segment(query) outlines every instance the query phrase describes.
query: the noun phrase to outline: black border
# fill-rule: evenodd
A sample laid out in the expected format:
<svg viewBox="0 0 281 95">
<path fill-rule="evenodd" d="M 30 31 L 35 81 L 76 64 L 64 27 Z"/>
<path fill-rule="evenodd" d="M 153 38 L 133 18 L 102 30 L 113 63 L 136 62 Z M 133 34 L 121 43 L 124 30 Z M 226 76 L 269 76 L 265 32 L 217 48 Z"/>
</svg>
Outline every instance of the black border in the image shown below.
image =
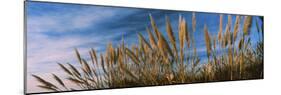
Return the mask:
<svg viewBox="0 0 281 95">
<path fill-rule="evenodd" d="M 261 17 L 262 23 L 262 31 L 264 31 L 264 16 L 260 15 L 239 14 L 231 13 L 210 12 L 208 12 L 193 11 L 179 10 L 171 10 L 167 9 L 149 8 L 129 7 L 122 6 L 104 5 L 87 4 L 73 3 L 58 2 L 50 1 L 24 1 L 24 32 L 23 45 L 24 43 L 23 50 L 24 54 L 23 58 L 24 62 L 24 95 L 39 94 L 59 93 L 69 92 L 73 92 L 90 91 L 103 90 L 120 89 L 134 88 L 143 87 L 153 87 L 164 86 L 181 85 L 193 84 L 204 83 L 208 83 L 225 82 L 229 82 L 242 81 L 259 80 L 263 80 L 264 78 L 264 55 L 263 58 L 263 76 L 262 78 L 252 79 L 248 79 L 230 80 L 213 81 L 203 82 L 183 83 L 170 84 L 166 85 L 158 85 L 140 86 L 129 87 L 115 88 L 107 88 L 99 89 L 81 90 L 64 91 L 50 92 L 27 93 L 27 3 L 30 2 L 47 3 L 67 4 L 77 5 L 90 6 L 94 6 L 111 7 L 126 8 L 141 9 L 160 10 L 171 11 L 188 12 L 208 13 L 219 14 L 239 15 L 250 16 L 257 16 Z M 264 35 L 264 33 L 262 39 L 264 44 Z M 264 53 L 264 45 L 263 46 L 263 55 Z"/>
</svg>

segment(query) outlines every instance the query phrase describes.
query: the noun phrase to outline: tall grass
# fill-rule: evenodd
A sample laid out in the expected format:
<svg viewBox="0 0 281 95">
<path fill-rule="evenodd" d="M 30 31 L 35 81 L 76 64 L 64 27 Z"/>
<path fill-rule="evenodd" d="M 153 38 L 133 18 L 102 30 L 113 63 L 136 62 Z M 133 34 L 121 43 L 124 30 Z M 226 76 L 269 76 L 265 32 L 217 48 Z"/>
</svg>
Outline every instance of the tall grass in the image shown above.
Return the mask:
<svg viewBox="0 0 281 95">
<path fill-rule="evenodd" d="M 68 76 L 63 80 L 55 74 L 52 74 L 58 85 L 47 81 L 36 75 L 32 75 L 41 83 L 37 86 L 47 90 L 56 91 L 77 90 L 111 88 L 126 87 L 141 86 L 160 85 L 184 83 L 204 82 L 230 80 L 253 79 L 258 79 L 263 78 L 263 38 L 260 39 L 256 44 L 252 44 L 250 35 L 252 34 L 250 30 L 252 26 L 252 20 L 255 20 L 250 16 L 236 16 L 235 25 L 231 25 L 232 18 L 230 14 L 228 17 L 228 22 L 224 28 L 223 25 L 223 15 L 220 16 L 218 35 L 214 36 L 210 35 L 209 30 L 207 25 L 204 26 L 204 31 L 197 31 L 200 32 L 204 32 L 204 36 L 206 48 L 207 61 L 201 61 L 202 59 L 198 56 L 195 44 L 196 18 L 195 12 L 192 16 L 192 29 L 189 29 L 187 22 L 183 17 L 179 16 L 178 31 L 178 37 L 175 37 L 172 26 L 168 17 L 166 17 L 166 33 L 169 37 L 165 37 L 162 32 L 158 29 L 153 17 L 150 14 L 151 28 L 147 26 L 148 40 L 142 34 L 138 34 L 138 45 L 127 46 L 124 40 L 115 48 L 110 44 L 107 45 L 106 53 L 102 54 L 98 54 L 93 48 L 89 52 L 89 56 L 91 57 L 91 61 L 87 61 L 82 57 L 77 49 L 75 50 L 78 61 L 81 67 L 76 67 L 68 63 L 64 64 L 58 63 L 61 68 Z M 64 80 L 67 80 L 74 84 L 76 84 L 79 89 L 70 88 L 65 85 Z M 263 37 L 263 31 L 257 22 L 256 26 L 259 34 Z"/>
</svg>

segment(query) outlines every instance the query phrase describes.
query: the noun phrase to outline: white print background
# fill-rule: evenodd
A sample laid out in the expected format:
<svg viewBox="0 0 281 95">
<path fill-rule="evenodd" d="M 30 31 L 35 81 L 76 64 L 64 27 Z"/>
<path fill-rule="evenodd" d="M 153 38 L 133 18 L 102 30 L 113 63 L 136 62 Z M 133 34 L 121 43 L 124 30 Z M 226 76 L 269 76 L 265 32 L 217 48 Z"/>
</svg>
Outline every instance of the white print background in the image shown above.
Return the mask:
<svg viewBox="0 0 281 95">
<path fill-rule="evenodd" d="M 247 95 L 264 95 L 269 94 L 280 95 L 281 75 L 280 76 L 281 68 L 280 70 L 281 64 L 280 58 L 281 50 L 281 45 L 279 41 L 281 41 L 280 22 L 280 6 L 277 0 L 202 0 L 49 0 L 47 1 L 78 3 L 102 5 L 124 6 L 135 7 L 165 9 L 179 10 L 196 11 L 208 12 L 229 13 L 241 14 L 260 15 L 265 16 L 265 55 L 265 79 L 261 80 L 240 81 L 228 82 L 207 83 L 182 85 L 164 86 L 151 87 L 133 88 L 119 89 L 107 90 L 89 91 L 77 92 L 61 93 L 49 94 L 52 95 L 240 95 L 238 94 Z M 23 34 L 24 36 L 23 28 L 24 0 L 2 0 L 1 3 L 0 13 L 1 11 L 0 20 L 1 25 L 0 28 L 0 44 L 1 42 L 0 51 L 0 76 L 1 74 L 0 83 L 0 91 L 1 95 L 22 95 L 24 90 L 23 86 L 24 82 L 23 79 L 24 75 L 23 64 Z"/>
</svg>

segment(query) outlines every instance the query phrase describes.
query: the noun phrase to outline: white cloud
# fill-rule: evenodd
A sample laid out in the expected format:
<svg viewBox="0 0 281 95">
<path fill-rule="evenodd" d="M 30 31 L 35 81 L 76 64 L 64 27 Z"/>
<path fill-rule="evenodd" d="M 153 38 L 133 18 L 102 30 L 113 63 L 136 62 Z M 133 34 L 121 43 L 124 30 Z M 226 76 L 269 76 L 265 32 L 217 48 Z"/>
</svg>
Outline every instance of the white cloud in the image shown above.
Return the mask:
<svg viewBox="0 0 281 95">
<path fill-rule="evenodd" d="M 89 26 L 94 24 L 99 21 L 112 16 L 116 13 L 116 11 L 112 11 L 107 9 L 103 9 L 99 8 L 98 10 L 84 9 L 78 10 L 80 11 L 75 11 L 59 13 L 47 13 L 43 15 L 32 16 L 28 16 L 27 21 L 27 26 L 28 32 L 64 32 L 71 31 L 76 29 L 80 29 L 89 27 Z M 102 15 L 101 13 L 102 11 Z"/>
<path fill-rule="evenodd" d="M 74 10 L 65 12 L 63 11 L 59 12 L 55 12 L 45 13 L 41 15 L 28 15 L 27 22 L 27 37 L 28 65 L 32 63 L 31 67 L 36 67 L 35 63 L 36 64 L 50 62 L 58 62 L 73 59 L 74 55 L 74 47 L 78 47 L 80 45 L 84 45 L 84 44 L 96 42 L 97 43 L 105 37 L 89 37 L 89 35 L 85 36 L 86 37 L 65 35 L 58 37 L 53 37 L 44 33 L 51 32 L 62 32 L 73 31 L 77 29 L 83 29 L 87 28 L 92 25 L 96 24 L 102 20 L 110 17 L 119 12 L 115 10 L 115 11 L 107 9 L 100 8 L 96 8 L 83 8 L 78 10 Z M 87 54 L 88 48 L 79 48 L 81 54 Z M 98 45 L 93 48 L 100 48 Z"/>
</svg>

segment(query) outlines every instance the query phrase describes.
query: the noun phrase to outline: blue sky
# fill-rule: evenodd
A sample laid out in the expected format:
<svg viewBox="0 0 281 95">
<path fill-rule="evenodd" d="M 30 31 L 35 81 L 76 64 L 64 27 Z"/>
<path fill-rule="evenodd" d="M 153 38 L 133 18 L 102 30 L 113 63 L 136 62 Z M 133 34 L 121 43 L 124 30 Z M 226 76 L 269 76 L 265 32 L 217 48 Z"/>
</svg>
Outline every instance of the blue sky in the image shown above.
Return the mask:
<svg viewBox="0 0 281 95">
<path fill-rule="evenodd" d="M 160 31 L 166 36 L 165 27 L 165 16 L 169 17 L 172 24 L 173 30 L 177 37 L 177 28 L 179 16 L 180 15 L 184 17 L 189 25 L 188 25 L 191 32 L 191 20 L 192 12 L 171 11 L 147 9 L 125 8 L 111 7 L 95 6 L 83 5 L 67 4 L 52 3 L 34 2 L 27 2 L 27 62 L 28 84 L 28 92 L 38 92 L 43 89 L 36 88 L 34 79 L 29 74 L 36 74 L 48 77 L 48 73 L 54 73 L 64 76 L 57 65 L 57 62 L 65 63 L 69 62 L 75 65 L 77 62 L 74 51 L 74 47 L 78 49 L 84 58 L 89 58 L 88 51 L 92 48 L 96 49 L 100 53 L 104 52 L 107 44 L 111 42 L 115 46 L 122 41 L 122 35 L 127 45 L 137 44 L 137 33 L 141 33 L 146 37 L 147 34 L 145 28 L 150 25 L 149 14 L 151 14 L 155 20 Z M 211 35 L 217 35 L 219 22 L 219 14 L 209 13 L 196 13 L 196 20 L 197 22 L 195 35 L 196 41 L 196 46 L 199 54 L 202 58 L 206 57 L 203 27 L 205 23 L 208 27 Z M 251 28 L 253 41 L 257 41 L 256 26 Z M 227 21 L 227 15 L 224 15 L 224 28 Z M 235 15 L 232 15 L 232 20 L 233 26 L 235 21 Z M 255 20 L 258 17 L 254 17 Z M 253 23 L 255 23 L 254 19 Z"/>
</svg>

